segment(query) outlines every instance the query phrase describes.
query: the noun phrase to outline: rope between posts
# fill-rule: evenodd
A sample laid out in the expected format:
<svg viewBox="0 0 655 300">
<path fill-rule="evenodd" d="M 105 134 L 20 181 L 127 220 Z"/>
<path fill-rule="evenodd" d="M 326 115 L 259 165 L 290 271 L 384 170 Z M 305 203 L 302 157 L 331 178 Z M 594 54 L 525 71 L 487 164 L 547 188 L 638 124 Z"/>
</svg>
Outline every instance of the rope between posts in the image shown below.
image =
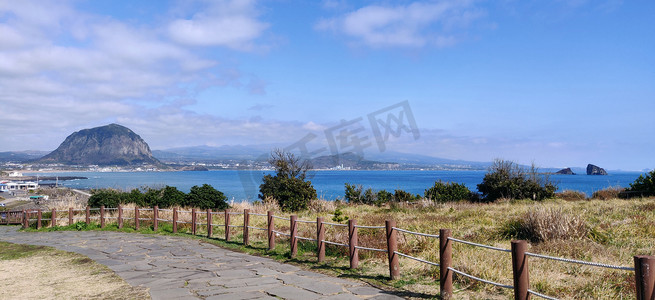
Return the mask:
<svg viewBox="0 0 655 300">
<path fill-rule="evenodd" d="M 343 244 L 329 241 L 325 240 L 321 241 L 328 244 L 329 244 L 340 246 L 347 247 L 349 246 L 347 244 Z"/>
<path fill-rule="evenodd" d="M 243 227 L 243 225 L 228 225 L 228 227 Z"/>
<path fill-rule="evenodd" d="M 401 253 L 397 251 L 394 251 L 394 255 L 395 254 L 411 259 L 428 264 L 435 266 L 439 266 L 439 264 L 437 263 L 432 262 L 415 257 L 405 254 Z"/>
<path fill-rule="evenodd" d="M 529 293 L 542 298 L 549 300 L 558 300 L 558 298 L 551 297 L 543 294 L 541 294 L 532 290 L 528 290 Z"/>
<path fill-rule="evenodd" d="M 266 231 L 269 229 L 264 228 L 249 226 L 246 226 L 248 227 L 246 228 L 259 230 Z"/>
<path fill-rule="evenodd" d="M 172 212 L 172 210 L 170 209 L 158 209 L 158 211 L 163 212 L 161 211 L 166 212 Z"/>
<path fill-rule="evenodd" d="M 371 229 L 384 229 L 387 227 L 383 226 L 372 226 L 358 225 L 353 226 L 356 228 Z"/>
<path fill-rule="evenodd" d="M 226 225 L 222 224 L 212 224 L 213 227 L 223 227 Z"/>
<path fill-rule="evenodd" d="M 316 221 L 310 221 L 297 219 L 296 222 L 305 223 L 316 223 Z"/>
<path fill-rule="evenodd" d="M 182 210 L 178 211 L 178 213 L 192 213 L 192 211 L 180 211 Z"/>
<path fill-rule="evenodd" d="M 229 215 L 238 215 L 243 214 L 243 212 L 228 212 Z"/>
<path fill-rule="evenodd" d="M 395 227 L 392 227 L 392 228 L 401 232 L 417 235 L 424 236 L 428 237 L 439 238 L 439 235 L 428 234 L 424 233 L 415 232 L 399 228 Z M 384 226 L 383 228 L 385 228 Z"/>
<path fill-rule="evenodd" d="M 570 263 L 574 263 L 579 264 L 591 266 L 608 268 L 613 269 L 625 270 L 630 271 L 634 271 L 634 268 L 630 267 L 627 267 L 611 265 L 607 264 L 591 262 L 577 260 L 564 258 L 555 257 L 538 254 L 533 253 L 529 252 L 525 252 L 526 255 L 532 256 L 540 258 L 547 259 L 564 262 Z"/>
<path fill-rule="evenodd" d="M 317 239 L 303 237 L 301 236 L 296 236 L 297 239 L 306 240 L 313 241 L 317 241 Z"/>
<path fill-rule="evenodd" d="M 144 221 L 149 221 L 153 219 L 149 218 L 140 218 L 137 220 Z"/>
<path fill-rule="evenodd" d="M 265 216 L 265 217 L 269 215 L 265 214 L 253 213 L 247 213 L 250 215 L 261 216 Z"/>
<path fill-rule="evenodd" d="M 449 237 L 448 239 L 453 241 L 462 243 L 474 246 L 485 248 L 498 251 L 511 253 L 511 250 L 502 248 L 495 247 L 487 245 L 480 244 L 467 241 Z"/>
<path fill-rule="evenodd" d="M 281 217 L 273 215 L 273 218 L 275 218 L 283 220 L 290 221 L 290 219 L 288 218 Z"/>
<path fill-rule="evenodd" d="M 492 284 L 492 285 L 504 288 L 510 289 L 514 289 L 514 287 L 510 285 L 506 285 L 494 282 L 476 277 L 472 275 L 462 272 L 451 267 L 448 267 L 448 270 L 450 270 L 458 274 L 469 278 L 478 281 L 485 283 Z"/>
<path fill-rule="evenodd" d="M 365 250 L 381 252 L 388 252 L 388 250 L 373 248 L 364 247 L 360 246 L 355 246 L 356 249 L 360 249 Z"/>
<path fill-rule="evenodd" d="M 335 226 L 339 226 L 346 227 L 349 226 L 345 224 L 331 223 L 327 222 L 323 222 L 323 224 L 324 224 Z"/>
<path fill-rule="evenodd" d="M 165 219 L 157 218 L 158 222 L 159 221 L 169 222 L 169 220 Z"/>
<path fill-rule="evenodd" d="M 290 236 L 290 234 L 287 234 L 283 232 L 273 230 L 272 232 L 283 235 L 288 236 Z"/>
</svg>

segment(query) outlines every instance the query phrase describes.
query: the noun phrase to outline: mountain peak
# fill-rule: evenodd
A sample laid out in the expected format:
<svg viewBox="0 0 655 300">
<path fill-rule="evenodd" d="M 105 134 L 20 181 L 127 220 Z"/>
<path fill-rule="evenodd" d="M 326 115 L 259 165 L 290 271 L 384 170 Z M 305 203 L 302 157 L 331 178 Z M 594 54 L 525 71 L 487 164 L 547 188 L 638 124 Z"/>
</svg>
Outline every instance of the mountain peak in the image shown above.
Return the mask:
<svg viewBox="0 0 655 300">
<path fill-rule="evenodd" d="M 141 137 L 128 128 L 118 124 L 113 123 L 108 125 L 77 131 L 67 137 L 64 141 L 57 149 L 40 159 L 39 162 L 44 163 L 56 163 L 84 165 L 126 165 L 149 164 L 161 164 L 158 160 L 154 158 L 148 145 Z"/>
</svg>

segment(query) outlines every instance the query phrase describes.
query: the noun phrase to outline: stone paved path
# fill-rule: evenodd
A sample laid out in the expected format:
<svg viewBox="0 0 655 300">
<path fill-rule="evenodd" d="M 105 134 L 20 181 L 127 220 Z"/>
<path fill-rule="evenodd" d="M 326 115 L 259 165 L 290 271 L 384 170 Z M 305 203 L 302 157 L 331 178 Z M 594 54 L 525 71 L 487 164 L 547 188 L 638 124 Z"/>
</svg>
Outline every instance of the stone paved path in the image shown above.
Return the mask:
<svg viewBox="0 0 655 300">
<path fill-rule="evenodd" d="M 302 270 L 294 266 L 280 263 L 270 259 L 235 252 L 195 240 L 179 237 L 91 231 L 75 232 L 67 231 L 57 232 L 31 233 L 17 232 L 18 226 L 0 226 L 0 240 L 16 243 L 51 246 L 64 251 L 79 253 L 109 267 L 132 286 L 143 286 L 149 288 L 152 299 L 274 299 L 278 298 L 289 299 L 402 299 L 363 283 L 351 281 Z"/>
</svg>

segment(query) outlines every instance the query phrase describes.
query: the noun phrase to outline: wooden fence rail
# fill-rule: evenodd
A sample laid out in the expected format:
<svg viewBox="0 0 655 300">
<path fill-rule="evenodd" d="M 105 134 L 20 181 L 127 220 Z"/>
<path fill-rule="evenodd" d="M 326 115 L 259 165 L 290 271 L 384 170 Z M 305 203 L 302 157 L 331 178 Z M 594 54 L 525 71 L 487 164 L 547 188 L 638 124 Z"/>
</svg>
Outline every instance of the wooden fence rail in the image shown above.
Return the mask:
<svg viewBox="0 0 655 300">
<path fill-rule="evenodd" d="M 389 275 L 392 280 L 400 278 L 400 269 L 399 258 L 403 257 L 440 267 L 440 295 L 442 299 L 451 299 L 453 295 L 453 273 L 485 283 L 514 290 L 514 299 L 521 300 L 529 299 L 532 295 L 548 299 L 556 299 L 531 290 L 529 280 L 529 256 L 534 257 L 587 265 L 631 271 L 635 272 L 635 294 L 637 300 L 655 300 L 655 256 L 634 256 L 634 268 L 617 266 L 548 256 L 527 252 L 527 241 L 511 241 L 511 249 L 504 249 L 452 238 L 450 229 L 440 229 L 438 235 L 414 232 L 396 227 L 395 220 L 387 220 L 384 226 L 358 226 L 356 219 L 350 219 L 347 225 L 324 222 L 323 217 L 318 217 L 315 221 L 299 220 L 295 214 L 287 218 L 276 216 L 269 210 L 266 215 L 253 213 L 246 209 L 242 212 L 235 212 L 226 210 L 221 213 L 206 209 L 206 223 L 199 223 L 197 216 L 199 213 L 195 208 L 190 211 L 181 211 L 176 208 L 172 209 L 172 220 L 158 218 L 160 209 L 156 206 L 152 208 L 135 208 L 133 217 L 135 230 L 139 229 L 141 220 L 152 222 L 153 228 L 157 230 L 160 222 L 171 222 L 173 234 L 178 232 L 178 224 L 187 222 L 179 221 L 179 213 L 191 213 L 191 231 L 194 236 L 197 232 L 197 225 L 206 225 L 208 237 L 212 238 L 214 226 L 225 226 L 225 241 L 230 241 L 231 228 L 241 227 L 243 231 L 243 245 L 249 245 L 250 229 L 258 229 L 267 231 L 268 249 L 271 250 L 275 248 L 276 235 L 288 235 L 291 258 L 297 255 L 299 239 L 315 241 L 317 246 L 316 253 L 318 262 L 324 262 L 326 244 L 346 247 L 351 268 L 359 268 L 359 250 L 387 252 L 389 267 Z M 511 252 L 513 276 L 513 286 L 500 284 L 476 277 L 453 268 L 452 263 L 452 242 L 457 242 L 503 252 Z M 425 236 L 439 239 L 439 264 L 398 252 L 397 236 L 399 231 L 404 233 Z M 59 212 L 52 210 L 49 218 L 43 218 L 42 210 L 7 211 L 0 212 L 0 225 L 21 224 L 23 228 L 27 228 L 34 222 L 37 229 L 41 228 L 44 221 L 50 221 L 49 226 L 56 226 L 58 220 L 66 219 L 59 216 L 66 211 Z M 75 221 L 83 218 L 86 224 L 91 224 L 91 219 L 99 219 L 99 224 L 103 228 L 107 225 L 106 208 L 103 206 L 98 209 L 87 207 L 83 210 L 68 209 L 67 214 L 68 224 L 72 225 Z M 386 240 L 387 249 L 378 249 L 359 246 L 357 232 L 359 228 L 382 229 Z M 348 245 L 325 240 L 325 225 L 346 227 L 348 231 Z M 316 223 L 316 238 L 298 236 L 298 223 Z M 250 219 L 252 215 L 266 217 L 267 228 L 250 227 Z M 289 220 L 289 234 L 275 230 L 275 219 Z M 118 206 L 116 222 L 119 228 L 123 228 L 126 219 L 123 213 L 123 208 Z M 243 225 L 230 225 L 230 215 L 243 214 Z M 212 222 L 214 214 L 223 214 L 225 224 L 216 225 Z M 140 217 L 140 211 L 152 211 L 152 219 L 145 219 Z M 79 215 L 80 211 L 84 212 L 84 218 Z"/>
</svg>

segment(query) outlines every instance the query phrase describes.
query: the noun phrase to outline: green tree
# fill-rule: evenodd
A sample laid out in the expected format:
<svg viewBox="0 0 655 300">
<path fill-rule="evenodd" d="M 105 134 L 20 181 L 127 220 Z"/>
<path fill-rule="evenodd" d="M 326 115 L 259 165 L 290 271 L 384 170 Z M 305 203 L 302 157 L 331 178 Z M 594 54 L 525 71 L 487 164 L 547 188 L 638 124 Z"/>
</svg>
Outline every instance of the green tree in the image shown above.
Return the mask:
<svg viewBox="0 0 655 300">
<path fill-rule="evenodd" d="M 178 205 L 182 205 L 185 201 L 186 195 L 184 192 L 180 191 L 175 187 L 170 186 L 166 186 L 161 192 L 161 196 L 160 201 L 157 205 L 161 208 L 168 208 L 172 206 Z"/>
<path fill-rule="evenodd" d="M 363 189 L 362 185 L 352 185 L 348 183 L 345 183 L 345 200 L 349 203 L 363 203 L 364 201 Z"/>
<path fill-rule="evenodd" d="M 228 208 L 229 206 L 226 201 L 227 197 L 221 192 L 217 190 L 208 184 L 204 184 L 200 187 L 194 185 L 190 190 L 189 194 L 186 195 L 186 199 L 185 204 L 189 206 L 196 207 L 203 209 L 207 209 L 209 208 L 222 210 Z"/>
<path fill-rule="evenodd" d="M 121 202 L 122 197 L 121 192 L 116 190 L 110 189 L 104 189 L 100 190 L 93 190 L 92 195 L 88 200 L 88 205 L 91 207 L 98 207 L 102 206 L 109 207 L 113 208 L 118 206 Z"/>
<path fill-rule="evenodd" d="M 431 188 L 425 190 L 424 196 L 429 199 L 435 202 L 445 202 L 465 200 L 470 200 L 472 194 L 470 190 L 463 184 L 450 182 L 444 182 L 440 180 L 435 182 L 434 186 L 430 187 Z"/>
<path fill-rule="evenodd" d="M 306 209 L 310 200 L 316 198 L 317 194 L 310 181 L 305 181 L 307 171 L 311 169 L 311 164 L 306 160 L 302 161 L 292 153 L 284 151 L 280 149 L 277 149 L 272 152 L 268 162 L 273 166 L 276 172 L 276 176 L 268 175 L 264 176 L 263 182 L 260 186 L 260 193 L 258 197 L 263 200 L 269 197 L 275 199 L 282 210 L 289 211 L 296 211 Z"/>
<path fill-rule="evenodd" d="M 634 182 L 630 184 L 628 191 L 637 192 L 641 192 L 643 196 L 651 196 L 655 195 L 655 170 L 653 170 L 645 174 L 641 174 Z"/>
<path fill-rule="evenodd" d="M 548 176 L 544 174 L 540 174 L 534 165 L 528 170 L 513 162 L 499 159 L 496 159 L 488 172 L 483 178 L 483 182 L 477 185 L 478 190 L 482 195 L 486 201 L 494 201 L 501 198 L 541 200 L 554 197 L 554 193 L 557 189 L 557 185 L 549 180 Z"/>
<path fill-rule="evenodd" d="M 417 195 L 415 196 L 410 193 L 403 190 L 395 190 L 394 193 L 394 201 L 401 202 L 407 202 L 417 200 L 421 197 Z"/>
</svg>

